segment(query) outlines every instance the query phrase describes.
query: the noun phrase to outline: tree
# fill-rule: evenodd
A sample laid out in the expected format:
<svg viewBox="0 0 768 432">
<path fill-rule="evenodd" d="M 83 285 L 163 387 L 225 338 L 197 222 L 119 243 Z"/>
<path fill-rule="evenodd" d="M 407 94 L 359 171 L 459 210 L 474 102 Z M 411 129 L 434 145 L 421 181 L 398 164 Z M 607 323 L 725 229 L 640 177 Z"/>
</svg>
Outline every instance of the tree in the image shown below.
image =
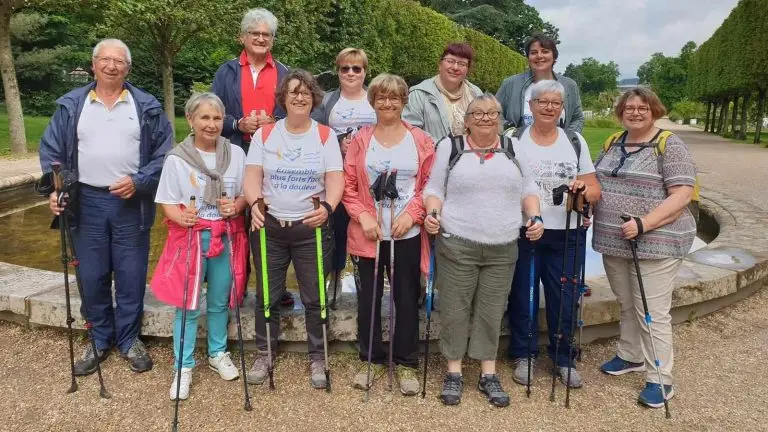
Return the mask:
<svg viewBox="0 0 768 432">
<path fill-rule="evenodd" d="M 173 69 L 175 59 L 182 49 L 194 38 L 204 34 L 219 32 L 226 34 L 233 34 L 245 5 L 243 1 L 211 2 L 203 2 L 191 0 L 110 0 L 105 17 L 105 33 L 110 30 L 122 38 L 130 46 L 137 47 L 145 51 L 160 69 L 162 78 L 164 109 L 172 124 L 175 116 L 174 85 Z"/>
<path fill-rule="evenodd" d="M 679 57 L 669 57 L 665 56 L 661 53 L 654 53 L 649 61 L 639 67 L 637 73 L 640 83 L 649 85 L 659 97 L 664 105 L 669 108 L 673 107 L 675 103 L 679 102 L 685 98 L 689 64 L 695 52 L 696 46 L 694 42 L 690 41 L 683 46 Z"/>
<path fill-rule="evenodd" d="M 22 154 L 27 152 L 22 106 L 11 47 L 11 38 L 10 25 L 11 17 L 15 10 L 23 6 L 23 0 L 5 0 L 0 3 L 0 73 L 2 77 L 5 100 L 9 121 L 10 149 L 12 154 Z"/>
<path fill-rule="evenodd" d="M 619 72 L 618 65 L 613 61 L 604 64 L 591 57 L 582 59 L 581 65 L 569 64 L 566 68 L 564 75 L 574 80 L 579 86 L 580 92 L 584 95 L 591 95 L 596 96 L 603 92 L 615 90 L 617 87 L 617 80 L 619 76 Z"/>
</svg>

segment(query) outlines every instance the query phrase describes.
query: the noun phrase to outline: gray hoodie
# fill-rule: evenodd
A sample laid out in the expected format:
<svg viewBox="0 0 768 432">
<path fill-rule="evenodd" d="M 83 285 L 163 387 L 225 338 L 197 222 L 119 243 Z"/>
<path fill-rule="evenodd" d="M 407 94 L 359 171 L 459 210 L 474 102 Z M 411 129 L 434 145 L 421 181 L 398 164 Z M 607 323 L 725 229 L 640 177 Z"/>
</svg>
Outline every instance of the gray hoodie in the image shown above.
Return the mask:
<svg viewBox="0 0 768 432">
<path fill-rule="evenodd" d="M 434 82 L 434 77 L 431 77 L 412 87 L 409 92 L 409 100 L 403 111 L 402 119 L 412 125 L 420 128 L 427 132 L 436 144 L 443 137 L 448 136 L 451 130 L 448 112 L 444 99 Z M 482 90 L 468 81 L 464 81 L 470 86 L 471 91 L 475 97 L 482 95 Z"/>
<path fill-rule="evenodd" d="M 523 99 L 525 91 L 533 82 L 533 75 L 530 70 L 523 73 L 508 77 L 502 83 L 496 95 L 503 108 L 505 123 L 511 123 L 518 127 L 522 126 L 523 106 Z M 553 72 L 555 79 L 565 87 L 565 124 L 559 126 L 568 131 L 581 132 L 584 124 L 584 119 L 578 86 L 576 81 Z"/>
</svg>

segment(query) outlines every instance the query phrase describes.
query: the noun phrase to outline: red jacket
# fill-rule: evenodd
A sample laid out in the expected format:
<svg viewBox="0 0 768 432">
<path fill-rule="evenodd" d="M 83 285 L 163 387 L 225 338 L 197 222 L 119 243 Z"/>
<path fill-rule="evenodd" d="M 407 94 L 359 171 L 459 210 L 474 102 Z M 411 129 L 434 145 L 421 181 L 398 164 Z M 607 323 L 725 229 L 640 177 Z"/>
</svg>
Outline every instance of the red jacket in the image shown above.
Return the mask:
<svg viewBox="0 0 768 432">
<path fill-rule="evenodd" d="M 182 307 L 185 277 L 188 277 L 187 309 L 196 310 L 199 305 L 200 291 L 203 283 L 201 241 L 201 230 L 211 230 L 211 238 L 207 254 L 208 258 L 217 256 L 225 251 L 222 236 L 227 234 L 225 220 L 212 221 L 199 219 L 193 230 L 190 254 L 190 272 L 186 276 L 187 240 L 187 229 L 167 219 L 165 222 L 168 227 L 168 236 L 151 281 L 150 288 L 159 301 L 179 308 Z M 237 298 L 241 305 L 244 296 L 246 284 L 246 273 L 245 269 L 249 253 L 249 248 L 245 231 L 245 218 L 241 216 L 231 221 L 232 239 L 232 248 L 234 256 L 233 268 Z M 234 307 L 234 299 L 230 298 L 230 308 Z"/>
<path fill-rule="evenodd" d="M 375 204 L 370 192 L 370 184 L 365 161 L 366 155 L 374 130 L 375 126 L 366 126 L 354 135 L 349 145 L 344 164 L 345 187 L 342 202 L 351 219 L 348 228 L 347 250 L 349 254 L 374 259 L 376 251 L 376 243 L 366 238 L 359 222 L 360 213 L 366 212 L 376 218 L 376 211 Z M 417 148 L 419 168 L 416 181 L 416 188 L 414 196 L 405 208 L 412 218 L 415 224 L 422 225 L 426 215 L 422 198 L 422 192 L 427 183 L 435 157 L 434 144 L 431 138 L 422 130 L 403 121 L 404 126 L 410 131 L 414 138 Z M 429 243 L 426 231 L 422 227 L 421 232 L 421 272 L 427 274 L 429 270 Z"/>
</svg>

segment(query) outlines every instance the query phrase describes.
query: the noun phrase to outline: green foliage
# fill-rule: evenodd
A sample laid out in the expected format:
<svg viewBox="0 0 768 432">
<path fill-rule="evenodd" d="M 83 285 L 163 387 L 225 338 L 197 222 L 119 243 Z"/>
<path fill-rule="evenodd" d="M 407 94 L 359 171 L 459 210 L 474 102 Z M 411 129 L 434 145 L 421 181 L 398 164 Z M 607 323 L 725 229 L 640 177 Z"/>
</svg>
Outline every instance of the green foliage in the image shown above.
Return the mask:
<svg viewBox="0 0 768 432">
<path fill-rule="evenodd" d="M 681 53 L 678 57 L 667 57 L 660 53 L 654 53 L 649 61 L 640 66 L 637 73 L 641 83 L 650 85 L 653 90 L 659 97 L 664 105 L 669 108 L 679 101 L 685 99 L 689 65 L 696 48 L 696 44 L 691 41 L 682 48 Z"/>
<path fill-rule="evenodd" d="M 687 100 L 681 100 L 673 105 L 670 114 L 670 120 L 672 117 L 672 113 L 675 113 L 679 119 L 683 119 L 685 123 L 692 118 L 703 118 L 705 114 L 706 109 L 705 105 L 699 102 Z"/>
<path fill-rule="evenodd" d="M 580 91 L 582 95 L 598 95 L 602 92 L 616 90 L 619 73 L 618 65 L 612 61 L 606 64 L 601 63 L 592 57 L 588 57 L 583 59 L 580 65 L 569 64 L 566 68 L 564 75 L 574 80 L 579 86 Z"/>
<path fill-rule="evenodd" d="M 508 48 L 496 41 L 470 28 L 463 28 L 462 32 L 467 43 L 471 45 L 478 54 L 470 72 L 469 80 L 484 90 L 495 93 L 504 78 L 522 72 L 525 68 L 527 63 L 524 57 L 511 52 Z"/>
<path fill-rule="evenodd" d="M 621 129 L 622 127 L 618 122 L 613 116 L 598 116 L 588 119 L 586 119 L 584 125 L 585 128 L 600 128 Z"/>
</svg>

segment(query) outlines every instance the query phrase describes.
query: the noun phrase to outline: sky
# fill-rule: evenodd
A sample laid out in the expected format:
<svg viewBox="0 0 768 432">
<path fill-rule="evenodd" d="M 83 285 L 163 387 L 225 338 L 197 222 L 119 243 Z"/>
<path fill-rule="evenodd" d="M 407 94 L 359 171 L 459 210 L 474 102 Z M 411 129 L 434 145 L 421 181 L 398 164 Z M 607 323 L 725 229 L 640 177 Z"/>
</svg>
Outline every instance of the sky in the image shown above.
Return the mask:
<svg viewBox="0 0 768 432">
<path fill-rule="evenodd" d="M 619 64 L 620 78 L 635 78 L 638 67 L 649 59 L 654 52 L 661 52 L 668 56 L 677 56 L 685 42 L 692 40 L 699 45 L 708 39 L 722 23 L 736 5 L 739 0 L 524 0 L 528 4 L 534 6 L 545 21 L 549 21 L 559 29 L 559 58 L 554 70 L 562 74 L 569 63 L 580 64 L 582 58 L 593 57 L 604 64 L 612 60 Z"/>
</svg>

